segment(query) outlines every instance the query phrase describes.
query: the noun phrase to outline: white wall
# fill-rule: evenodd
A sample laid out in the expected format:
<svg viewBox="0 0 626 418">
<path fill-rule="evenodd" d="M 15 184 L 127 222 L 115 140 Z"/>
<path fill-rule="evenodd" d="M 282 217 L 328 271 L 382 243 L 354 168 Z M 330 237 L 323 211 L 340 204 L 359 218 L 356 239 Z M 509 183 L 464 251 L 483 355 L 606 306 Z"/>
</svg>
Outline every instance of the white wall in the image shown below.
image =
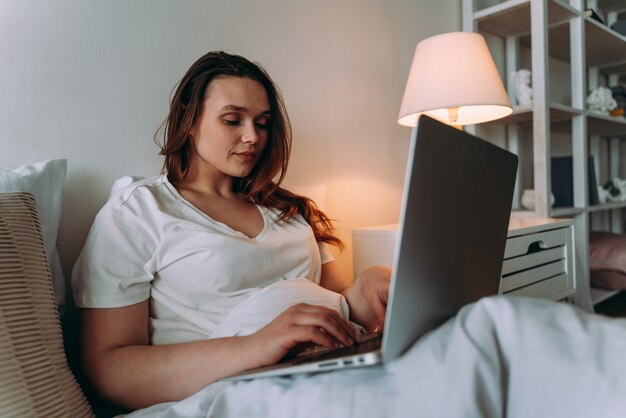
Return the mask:
<svg viewBox="0 0 626 418">
<path fill-rule="evenodd" d="M 152 137 L 166 113 L 170 91 L 193 61 L 208 50 L 225 49 L 262 63 L 282 89 L 294 129 L 294 146 L 287 184 L 314 188 L 329 215 L 339 221 L 340 233 L 349 247 L 337 258 L 345 274 L 351 274 L 350 228 L 396 222 L 398 217 L 404 169 L 410 131 L 395 122 L 415 44 L 427 36 L 461 29 L 460 0 L 276 0 L 182 1 L 150 0 L 0 0 L 0 166 L 15 168 L 23 164 L 53 158 L 67 158 L 70 164 L 65 188 L 60 247 L 62 263 L 68 277 L 95 214 L 103 204 L 113 180 L 125 174 L 148 175 L 158 174 L 162 163 Z"/>
</svg>

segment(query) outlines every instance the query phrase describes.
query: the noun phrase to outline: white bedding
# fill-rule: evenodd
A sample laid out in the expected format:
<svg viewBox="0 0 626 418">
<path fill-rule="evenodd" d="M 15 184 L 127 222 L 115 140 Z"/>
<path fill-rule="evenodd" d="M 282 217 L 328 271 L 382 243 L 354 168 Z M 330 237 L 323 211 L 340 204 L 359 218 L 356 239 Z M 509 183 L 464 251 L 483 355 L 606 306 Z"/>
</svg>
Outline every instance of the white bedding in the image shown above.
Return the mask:
<svg viewBox="0 0 626 418">
<path fill-rule="evenodd" d="M 273 378 L 233 383 L 216 383 L 179 402 L 161 404 L 132 413 L 127 417 L 290 417 L 487 417 L 626 417 L 626 321 L 591 315 L 564 304 L 528 299 L 499 296 L 488 298 L 465 308 L 453 319 L 421 339 L 402 357 L 386 366 L 284 378 Z"/>
<path fill-rule="evenodd" d="M 245 300 L 230 311 L 211 334 L 211 338 L 249 335 L 259 330 L 288 308 L 299 303 L 307 303 L 324 307 L 337 311 L 343 318 L 348 319 L 349 315 L 349 307 L 346 300 L 341 294 L 328 290 L 305 278 L 295 278 L 274 283 L 253 293 Z M 363 330 L 358 325 L 353 323 L 353 327 L 359 331 Z"/>
</svg>

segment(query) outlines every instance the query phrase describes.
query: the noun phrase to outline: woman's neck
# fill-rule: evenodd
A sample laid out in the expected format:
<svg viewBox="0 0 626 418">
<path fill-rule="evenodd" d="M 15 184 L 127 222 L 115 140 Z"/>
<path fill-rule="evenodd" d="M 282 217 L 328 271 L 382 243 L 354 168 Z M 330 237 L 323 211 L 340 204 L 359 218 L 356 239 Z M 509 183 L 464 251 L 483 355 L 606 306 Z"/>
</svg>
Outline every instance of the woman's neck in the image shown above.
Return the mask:
<svg viewBox="0 0 626 418">
<path fill-rule="evenodd" d="M 200 193 L 207 196 L 218 196 L 224 198 L 231 198 L 239 195 L 234 190 L 234 178 L 216 170 L 199 170 L 192 167 L 183 180 L 179 183 L 178 188 L 190 190 Z"/>
</svg>

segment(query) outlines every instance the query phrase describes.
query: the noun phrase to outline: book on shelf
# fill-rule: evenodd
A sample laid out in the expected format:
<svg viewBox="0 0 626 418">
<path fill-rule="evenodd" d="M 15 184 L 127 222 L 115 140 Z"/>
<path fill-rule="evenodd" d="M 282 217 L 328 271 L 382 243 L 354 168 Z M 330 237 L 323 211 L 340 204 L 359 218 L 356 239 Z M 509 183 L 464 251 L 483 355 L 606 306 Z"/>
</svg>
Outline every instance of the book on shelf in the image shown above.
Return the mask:
<svg viewBox="0 0 626 418">
<path fill-rule="evenodd" d="M 554 207 L 574 207 L 573 184 L 573 161 L 571 156 L 565 156 L 563 157 L 553 157 L 551 160 L 551 187 L 555 200 Z M 588 190 L 588 205 L 599 205 L 599 200 L 597 186 L 598 186 L 594 160 L 593 156 L 588 156 L 588 174 L 587 178 Z"/>
<path fill-rule="evenodd" d="M 584 16 L 589 17 L 592 19 L 596 20 L 598 22 L 603 25 L 605 24 L 604 20 L 600 16 L 594 9 L 590 8 L 586 8 L 584 11 Z"/>
<path fill-rule="evenodd" d="M 613 30 L 623 36 L 626 36 L 626 20 L 622 20 L 614 23 L 610 26 L 612 30 Z"/>
<path fill-rule="evenodd" d="M 598 184 L 597 177 L 596 175 L 595 164 L 593 156 L 588 156 L 588 197 L 589 205 L 599 205 Z"/>
<path fill-rule="evenodd" d="M 613 98 L 616 102 L 617 104 L 617 108 L 625 109 L 626 105 L 626 86 L 620 84 L 610 88 Z"/>
</svg>

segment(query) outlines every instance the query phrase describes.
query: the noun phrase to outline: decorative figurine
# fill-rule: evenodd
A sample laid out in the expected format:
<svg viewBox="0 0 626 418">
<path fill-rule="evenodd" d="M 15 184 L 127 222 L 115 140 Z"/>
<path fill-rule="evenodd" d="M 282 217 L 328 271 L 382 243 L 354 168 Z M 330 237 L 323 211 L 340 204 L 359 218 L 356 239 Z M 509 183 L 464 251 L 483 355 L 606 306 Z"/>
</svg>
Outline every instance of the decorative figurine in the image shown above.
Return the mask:
<svg viewBox="0 0 626 418">
<path fill-rule="evenodd" d="M 601 191 L 603 201 L 601 200 L 602 203 L 622 202 L 626 201 L 626 180 L 616 177 L 606 182 L 602 187 L 602 193 Z M 600 188 L 598 190 L 600 193 Z"/>
<path fill-rule="evenodd" d="M 524 209 L 531 210 L 535 210 L 535 198 L 534 189 L 524 189 L 522 193 L 521 200 L 521 205 Z M 550 207 L 554 206 L 555 201 L 555 197 L 551 192 L 550 197 Z"/>
<path fill-rule="evenodd" d="M 511 72 L 510 76 L 514 87 L 514 91 L 517 102 L 519 106 L 531 106 L 533 97 L 532 93 L 531 82 L 531 74 L 530 70 L 526 69 L 521 69 L 516 72 Z"/>
<path fill-rule="evenodd" d="M 586 99 L 586 103 L 589 109 L 596 112 L 606 114 L 617 107 L 617 102 L 613 99 L 612 93 L 610 89 L 605 87 L 597 87 L 588 95 Z"/>
</svg>

